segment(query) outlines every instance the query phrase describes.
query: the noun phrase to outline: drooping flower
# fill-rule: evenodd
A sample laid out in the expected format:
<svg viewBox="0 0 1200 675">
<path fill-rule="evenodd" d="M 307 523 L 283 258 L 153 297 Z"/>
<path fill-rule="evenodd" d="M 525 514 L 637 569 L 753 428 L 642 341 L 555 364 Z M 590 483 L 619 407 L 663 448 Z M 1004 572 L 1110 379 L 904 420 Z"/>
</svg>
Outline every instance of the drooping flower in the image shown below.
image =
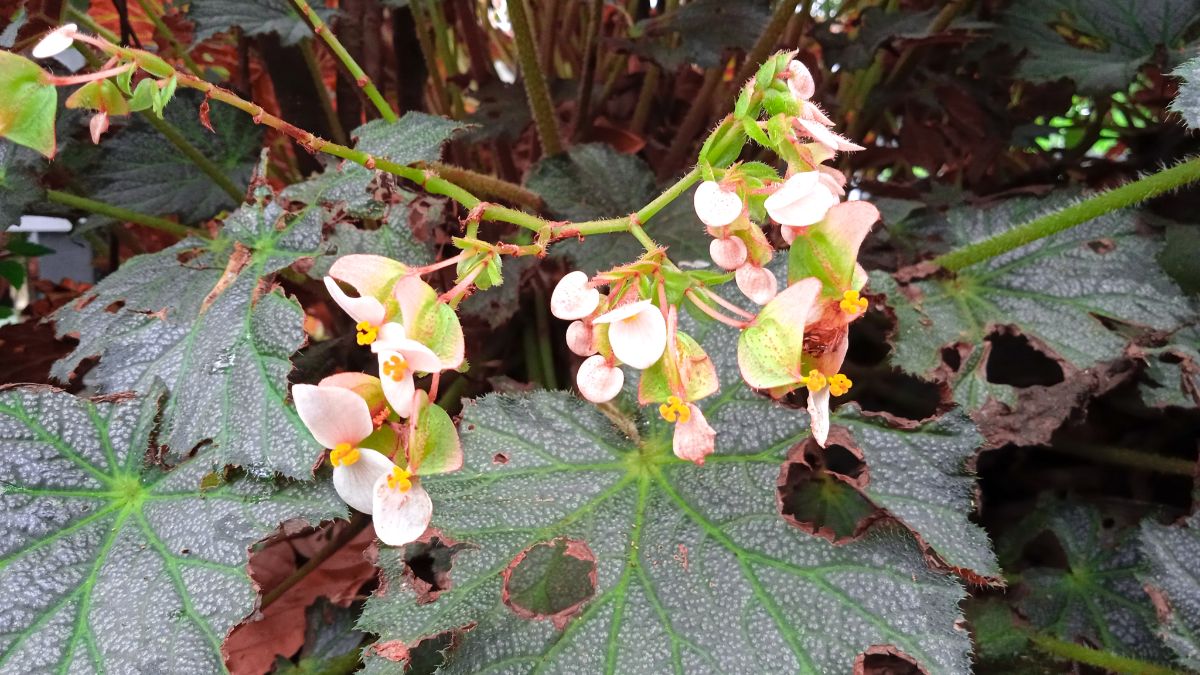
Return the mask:
<svg viewBox="0 0 1200 675">
<path fill-rule="evenodd" d="M 323 279 L 327 290 L 338 306 L 356 321 L 357 339 L 359 345 L 370 345 L 378 337 L 378 329 L 390 318 L 385 305 L 397 280 L 407 271 L 407 267 L 401 263 L 382 256 L 363 254 L 341 256 L 331 267 L 328 275 Z M 358 292 L 358 297 L 353 297 L 344 292 L 337 282 L 347 283 Z"/>
<path fill-rule="evenodd" d="M 765 305 L 775 297 L 777 292 L 777 281 L 773 273 L 763 267 L 748 262 L 736 270 L 735 275 L 736 284 L 743 294 L 752 301 L 759 305 Z"/>
<path fill-rule="evenodd" d="M 101 136 L 108 130 L 110 125 L 109 116 L 106 111 L 101 111 L 92 115 L 89 122 L 89 128 L 91 140 L 95 144 L 99 144 Z"/>
<path fill-rule="evenodd" d="M 783 226 L 791 228 L 808 226 L 819 222 L 825 218 L 827 212 L 839 202 L 836 187 L 832 190 L 827 179 L 822 181 L 823 175 L 820 171 L 804 171 L 793 174 L 772 194 L 765 201 L 765 207 L 771 218 Z"/>
<path fill-rule="evenodd" d="M 372 493 L 376 480 L 392 471 L 394 463 L 382 454 L 372 449 L 360 447 L 360 443 L 373 433 L 372 417 L 367 403 L 351 390 L 336 386 L 319 386 L 299 384 L 292 387 L 292 393 L 299 416 L 315 439 L 330 451 L 330 461 L 333 466 L 333 483 L 338 495 L 351 507 L 368 514 L 373 512 Z"/>
<path fill-rule="evenodd" d="M 739 237 L 734 236 L 722 237 L 711 240 L 709 249 L 711 257 L 715 264 L 723 269 L 731 271 L 738 269 L 747 261 L 748 250 L 745 244 Z"/>
<path fill-rule="evenodd" d="M 586 399 L 594 403 L 603 403 L 611 400 L 619 394 L 624 383 L 624 375 L 623 371 L 601 354 L 596 354 L 585 359 L 578 369 L 576 376 L 576 382 L 581 394 Z"/>
<path fill-rule="evenodd" d="M 725 187 L 716 181 L 705 181 L 698 186 L 694 194 L 694 207 L 698 217 L 706 226 L 716 228 L 728 225 L 736 220 L 742 213 L 744 209 L 743 201 L 736 191 Z"/>
<path fill-rule="evenodd" d="M 665 320 L 661 311 L 648 300 L 642 300 L 620 306 L 594 319 L 594 324 L 608 324 L 608 338 L 614 354 L 621 362 L 640 370 L 647 368 L 660 359 L 665 349 L 667 340 Z"/>
<path fill-rule="evenodd" d="M 672 443 L 673 453 L 681 459 L 693 462 L 698 465 L 703 465 L 706 457 L 714 452 L 716 432 L 707 422 L 699 407 L 692 403 L 688 403 L 683 408 L 675 428 Z"/>
<path fill-rule="evenodd" d="M 378 338 L 371 346 L 372 351 L 377 354 L 383 391 L 390 406 L 401 418 L 410 416 L 415 391 L 414 372 L 439 372 L 442 368 L 442 361 L 429 347 L 406 336 L 405 327 L 398 323 L 390 322 L 380 327 Z"/>
<path fill-rule="evenodd" d="M 44 59 L 56 56 L 72 46 L 73 42 L 73 34 L 79 29 L 73 22 L 59 27 L 46 35 L 36 44 L 32 51 L 32 56 L 37 59 Z"/>
<path fill-rule="evenodd" d="M 589 286 L 589 278 L 584 272 L 576 270 L 569 273 L 560 279 L 552 293 L 550 301 L 551 313 L 558 318 L 565 320 L 573 320 L 585 318 L 593 313 L 600 303 L 601 295 L 597 289 Z"/>
</svg>

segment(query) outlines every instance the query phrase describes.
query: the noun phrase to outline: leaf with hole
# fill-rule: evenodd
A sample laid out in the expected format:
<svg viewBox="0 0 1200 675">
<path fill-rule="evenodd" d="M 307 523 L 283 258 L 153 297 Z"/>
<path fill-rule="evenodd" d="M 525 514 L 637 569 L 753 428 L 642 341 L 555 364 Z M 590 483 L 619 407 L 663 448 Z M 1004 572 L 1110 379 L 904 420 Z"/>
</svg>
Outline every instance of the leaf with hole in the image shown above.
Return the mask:
<svg viewBox="0 0 1200 675">
<path fill-rule="evenodd" d="M 208 673 L 223 671 L 221 644 L 226 633 L 254 608 L 256 592 L 246 572 L 249 545 L 271 533 L 281 521 L 298 518 L 312 522 L 344 516 L 344 509 L 327 484 L 291 485 L 237 478 L 207 490 L 200 483 L 220 462 L 211 446 L 166 472 L 153 461 L 158 454 L 156 420 L 161 389 L 141 397 L 91 401 L 43 386 L 0 389 L 0 445 L 15 454 L 0 470 L 0 591 L 6 599 L 0 610 L 0 672 L 140 673 Z"/>
</svg>

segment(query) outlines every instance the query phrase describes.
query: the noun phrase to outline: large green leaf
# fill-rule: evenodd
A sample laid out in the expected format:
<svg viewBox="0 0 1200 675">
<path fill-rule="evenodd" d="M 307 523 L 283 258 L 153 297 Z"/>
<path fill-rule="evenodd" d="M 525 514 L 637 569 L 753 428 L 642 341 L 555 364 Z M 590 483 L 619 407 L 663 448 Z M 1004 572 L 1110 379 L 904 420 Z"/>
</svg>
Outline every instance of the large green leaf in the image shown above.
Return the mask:
<svg viewBox="0 0 1200 675">
<path fill-rule="evenodd" d="M 1174 70 L 1171 74 L 1181 79 L 1177 97 L 1170 103 L 1170 110 L 1180 115 L 1184 120 L 1189 128 L 1194 131 L 1200 128 L 1200 56 L 1184 63 Z"/>
<path fill-rule="evenodd" d="M 380 560 L 390 581 L 388 592 L 369 601 L 360 626 L 411 647 L 422 639 L 449 631 L 461 632 L 446 665 L 447 672 L 474 672 L 502 662 L 513 672 L 547 669 L 586 672 L 830 671 L 850 671 L 856 656 L 871 645 L 890 644 L 913 657 L 932 673 L 967 672 L 966 636 L 954 627 L 961 590 L 953 579 L 930 569 L 910 534 L 892 524 L 875 525 L 861 539 L 839 547 L 792 526 L 780 515 L 776 487 L 790 449 L 807 437 L 807 416 L 752 393 L 736 380 L 736 331 L 711 323 L 707 328 L 688 326 L 717 364 L 725 389 L 700 403 L 717 436 L 718 451 L 701 468 L 674 458 L 669 424 L 628 410 L 619 428 L 594 406 L 561 392 L 487 397 L 466 406 L 461 428 L 466 464 L 460 472 L 423 481 L 433 497 L 435 537 L 461 544 L 453 555 L 449 585 L 432 604 L 418 604 L 413 587 L 404 582 L 403 550 L 384 549 Z M 965 567 L 973 555 L 985 572 L 995 570 L 983 532 L 967 521 L 971 487 L 963 466 L 979 439 L 960 416 L 907 432 L 855 413 L 840 418 L 871 475 L 865 493 L 891 508 L 945 558 Z M 389 662 L 373 657 L 368 671 L 389 672 Z M 915 502 L 900 507 L 901 483 Z M 572 561 L 552 552 L 562 540 Z M 530 588 L 543 589 L 536 603 L 528 599 Z M 622 430 L 636 429 L 639 441 L 631 441 Z"/>
<path fill-rule="evenodd" d="M 1020 65 L 1019 75 L 1034 81 L 1050 81 L 1065 77 L 1073 80 L 1082 93 L 1106 93 L 1127 88 L 1139 68 L 1154 56 L 1156 51 L 1165 47 L 1169 54 L 1178 54 L 1184 36 L 1200 17 L 1195 0 L 1017 0 L 1007 9 L 995 38 L 1018 50 L 1027 48 L 1028 54 Z"/>
<path fill-rule="evenodd" d="M 138 400 L 90 401 L 43 387 L 0 389 L 0 443 L 7 455 L 0 472 L 0 591 L 6 600 L 0 608 L 0 671 L 8 673 L 211 673 L 223 671 L 221 643 L 226 633 L 254 608 L 255 591 L 246 571 L 248 545 L 269 534 L 284 519 L 303 518 L 313 523 L 345 514 L 326 484 L 283 486 L 242 478 L 202 490 L 202 482 L 210 482 L 215 450 L 210 447 L 167 472 L 158 466 L 157 392 Z"/>
<path fill-rule="evenodd" d="M 188 18 L 196 24 L 195 41 L 199 42 L 234 27 L 240 27 L 246 35 L 278 34 L 283 45 L 292 45 L 313 34 L 308 25 L 288 0 L 189 0 L 188 5 Z M 320 3 L 313 3 L 312 8 L 324 20 L 330 19 L 335 12 Z"/>
<path fill-rule="evenodd" d="M 55 130 L 55 117 L 57 101 L 57 87 L 49 81 L 48 74 L 32 61 L 14 53 L 0 50 L 0 137 L 30 148 L 51 159 L 54 155 L 56 147 Z"/>
<path fill-rule="evenodd" d="M 1013 527 L 1013 532 L 1002 541 L 1002 557 L 1007 561 L 1020 555 L 1022 549 L 1042 533 L 1049 532 L 1058 543 L 1064 556 L 1062 560 L 1050 559 L 1056 566 L 1039 566 L 1021 570 L 1018 607 L 1033 626 L 1067 641 L 1085 640 L 1104 650 L 1143 659 L 1162 660 L 1167 652 L 1155 633 L 1155 609 L 1137 576 L 1147 569 L 1138 551 L 1135 531 L 1120 528 L 1091 506 L 1046 500 L 1029 518 Z"/>
<path fill-rule="evenodd" d="M 237 205 L 234 199 L 146 121 L 137 115 L 128 118 L 129 124 L 106 139 L 96 165 L 88 171 L 87 181 L 95 187 L 95 196 L 99 200 L 145 213 L 160 215 L 174 214 L 186 222 L 200 222 Z M 195 92 L 189 90 L 180 92 L 164 111 L 164 119 L 240 188 L 248 185 L 261 143 L 261 132 L 244 113 L 219 102 L 211 103 L 210 121 L 217 133 L 211 132 L 201 124 L 197 110 L 203 98 Z"/>
<path fill-rule="evenodd" d="M 393 124 L 382 120 L 374 120 L 355 129 L 351 134 L 357 139 L 356 148 L 396 163 L 406 165 L 418 162 L 433 162 L 440 158 L 443 145 L 457 132 L 465 128 L 464 124 L 449 119 L 419 112 L 408 112 Z"/>
<path fill-rule="evenodd" d="M 38 158 L 33 152 L 6 140 L 0 139 L 0 231 L 18 223 L 27 205 L 38 200 L 42 193 L 34 168 Z"/>
<path fill-rule="evenodd" d="M 884 293 L 898 320 L 893 363 L 911 373 L 928 377 L 943 368 L 943 348 L 961 346 L 960 361 L 948 376 L 956 401 L 974 413 L 991 399 L 1010 405 L 1017 401 L 1013 387 L 989 382 L 985 339 L 999 328 L 1011 327 L 1059 360 L 1068 378 L 1101 362 L 1121 357 L 1129 340 L 1106 326 L 1100 318 L 1161 331 L 1173 331 L 1194 315 L 1190 305 L 1154 262 L 1161 245 L 1137 232 L 1137 213 L 1124 211 L 1110 214 L 960 271 L 955 277 L 920 280 L 903 286 L 883 272 L 872 273 L 870 290 Z M 1013 201 L 989 210 L 963 209 L 950 213 L 947 234 L 953 244 L 965 244 L 998 233 L 1065 204 L 1064 199 L 1042 201 Z"/>
<path fill-rule="evenodd" d="M 65 382 L 85 357 L 101 357 L 93 375 L 101 392 L 147 391 L 161 379 L 173 394 L 164 413 L 171 424 L 163 440 L 173 461 L 208 441 L 217 445 L 211 456 L 218 464 L 233 463 L 261 472 L 279 471 L 291 477 L 309 476 L 319 450 L 291 407 L 286 404 L 290 357 L 304 342 L 303 311 L 297 302 L 266 283 L 270 274 L 300 258 L 315 254 L 319 241 L 321 209 L 308 209 L 296 215 L 287 215 L 277 203 L 245 206 L 228 218 L 219 238 L 212 241 L 189 239 L 163 251 L 136 257 L 54 316 L 58 335 L 79 334 L 79 347 L 53 367 L 52 375 Z"/>
<path fill-rule="evenodd" d="M 1200 515 L 1193 515 L 1180 525 L 1168 527 L 1149 521 L 1143 523 L 1140 534 L 1141 550 L 1148 563 L 1148 568 L 1138 576 L 1149 591 L 1157 597 L 1162 609 L 1160 635 L 1177 656 L 1178 664 L 1192 671 L 1200 671 L 1200 578 L 1196 564 L 1200 557 Z"/>
</svg>

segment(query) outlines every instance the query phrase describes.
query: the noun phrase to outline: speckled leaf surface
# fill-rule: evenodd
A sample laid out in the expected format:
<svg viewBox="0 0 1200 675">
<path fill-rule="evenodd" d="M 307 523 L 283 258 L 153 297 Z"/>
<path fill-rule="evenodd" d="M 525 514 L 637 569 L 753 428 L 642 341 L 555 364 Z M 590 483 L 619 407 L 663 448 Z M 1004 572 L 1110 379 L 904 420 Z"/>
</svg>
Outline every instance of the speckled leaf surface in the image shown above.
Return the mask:
<svg viewBox="0 0 1200 675">
<path fill-rule="evenodd" d="M 228 31 L 234 27 L 242 28 L 246 35 L 278 34 L 283 45 L 293 45 L 302 39 L 312 35 L 312 31 L 291 3 L 286 0 L 191 0 L 188 4 L 188 18 L 196 24 L 196 43 L 219 33 Z M 335 12 L 318 3 L 312 7 L 327 22 Z"/>
<path fill-rule="evenodd" d="M 186 223 L 196 223 L 212 217 L 222 210 L 235 208 L 237 203 L 151 125 L 135 114 L 115 124 L 95 167 L 88 171 L 86 181 L 95 188 L 95 198 L 111 204 L 154 215 L 176 215 Z M 197 110 L 204 97 L 193 91 L 181 91 L 164 110 L 164 118 L 191 144 L 214 163 L 237 187 L 244 188 L 250 180 L 261 143 L 261 131 L 246 115 L 231 107 L 215 101 L 211 102 L 210 121 L 219 134 L 211 132 L 200 123 Z"/>
<path fill-rule="evenodd" d="M 443 145 L 457 132 L 465 128 L 462 123 L 438 116 L 414 111 L 405 114 L 393 124 L 382 120 L 373 120 L 355 129 L 351 134 L 357 139 L 356 148 L 382 158 L 405 165 L 421 162 L 433 162 L 440 158 Z"/>
<path fill-rule="evenodd" d="M 1196 57 L 1182 64 L 1170 74 L 1182 80 L 1176 97 L 1170 105 L 1170 110 L 1181 116 L 1189 128 L 1193 130 L 1200 129 L 1200 57 Z"/>
<path fill-rule="evenodd" d="M 1080 371 L 1122 355 L 1128 340 L 1105 326 L 1100 317 L 1135 326 L 1170 332 L 1189 320 L 1193 313 L 1173 282 L 1152 263 L 1161 245 L 1137 233 L 1137 213 L 1124 211 L 1112 213 L 960 271 L 955 278 L 934 278 L 914 282 L 903 288 L 886 273 L 872 273 L 870 291 L 884 294 L 898 321 L 892 362 L 907 372 L 928 377 L 942 365 L 942 349 L 962 342 L 966 351 L 957 370 L 949 376 L 955 401 L 971 412 L 979 409 L 991 398 L 1010 404 L 1015 397 L 1013 388 L 988 382 L 985 339 L 995 328 L 1010 326 Z M 986 238 L 1065 205 L 1065 200 L 1024 201 L 1009 202 L 988 210 L 966 209 L 949 213 L 951 243 L 962 244 Z"/>
<path fill-rule="evenodd" d="M 41 197 L 42 191 L 34 171 L 38 156 L 32 151 L 4 139 L 0 139 L 0 229 L 5 229 L 9 226 L 17 224 L 24 212 L 24 208 Z"/>
<path fill-rule="evenodd" d="M 0 445 L 8 458 L 0 470 L 0 596 L 0 673 L 222 673 L 221 642 L 228 631 L 253 609 L 255 593 L 246 571 L 248 545 L 269 534 L 282 520 L 301 518 L 313 522 L 345 515 L 326 484 L 280 486 L 243 478 L 202 491 L 199 486 L 212 467 L 211 449 L 167 472 L 146 463 L 153 444 L 158 395 L 116 402 L 90 401 L 44 387 L 0 389 Z"/>
<path fill-rule="evenodd" d="M 1189 326 L 1175 333 L 1165 346 L 1145 349 L 1145 362 L 1144 381 L 1139 390 L 1143 399 L 1147 404 L 1158 407 L 1175 407 L 1192 408 L 1200 406 L 1200 326 Z"/>
<path fill-rule="evenodd" d="M 309 476 L 319 449 L 286 401 L 290 356 L 304 343 L 303 312 L 299 304 L 280 290 L 261 285 L 268 275 L 296 259 L 312 255 L 319 244 L 320 216 L 315 209 L 288 216 L 275 204 L 244 207 L 228 218 L 219 238 L 212 241 L 186 240 L 161 252 L 136 257 L 53 316 L 59 336 L 78 332 L 81 341 L 75 351 L 54 365 L 52 374 L 64 382 L 87 357 L 101 357 L 93 376 L 100 392 L 147 391 L 161 378 L 173 395 L 167 406 L 162 442 L 169 446 L 173 461 L 203 443 L 214 443 L 213 463 L 233 463 L 260 472 L 279 471 L 291 477 Z"/>
<path fill-rule="evenodd" d="M 1048 501 L 1026 520 L 1017 526 L 1011 536 L 1002 541 L 1002 559 L 1018 556 L 1021 548 L 1043 532 L 1049 532 L 1060 546 L 1066 558 L 1049 566 L 1021 569 L 1018 608 L 1033 626 L 1067 641 L 1084 640 L 1105 650 L 1137 658 L 1160 661 L 1166 658 L 1168 652 L 1156 635 L 1155 609 L 1137 576 L 1147 569 L 1139 552 L 1136 531 L 1118 528 L 1094 508 L 1084 505 Z"/>
<path fill-rule="evenodd" d="M 1195 0 L 1020 0 L 1011 4 L 1003 17 L 996 37 L 1018 50 L 1029 50 L 1019 69 L 1020 76 L 1035 81 L 1048 81 L 1070 77 L 1082 93 L 1097 93 L 1124 90 L 1133 79 L 1139 68 L 1154 57 L 1156 51 L 1165 47 L 1168 54 L 1181 54 L 1182 39 L 1200 17 Z"/>
<path fill-rule="evenodd" d="M 568 394 L 543 392 L 518 396 L 491 395 L 467 406 L 461 426 L 466 463 L 460 472 L 423 481 L 435 501 L 433 526 L 440 537 L 462 544 L 451 560 L 450 585 L 433 603 L 420 604 L 404 570 L 401 550 L 385 549 L 380 558 L 389 582 L 386 592 L 369 601 L 359 626 L 411 646 L 427 636 L 464 629 L 445 666 L 446 672 L 849 672 L 857 655 L 872 645 L 892 644 L 934 673 L 967 672 L 969 646 L 965 633 L 955 627 L 962 588 L 951 576 L 930 569 L 911 534 L 894 524 L 878 524 L 859 540 L 839 547 L 792 526 L 778 514 L 776 485 L 787 450 L 808 436 L 805 414 L 755 395 L 730 376 L 736 333 L 715 325 L 701 342 L 717 363 L 726 389 L 700 403 L 717 434 L 718 451 L 702 468 L 676 459 L 670 449 L 671 427 L 660 419 L 627 412 L 641 442 L 632 441 L 595 407 Z M 551 619 L 522 618 L 505 603 L 502 574 L 523 551 L 559 538 L 586 543 L 597 562 L 594 592 L 559 631 Z M 888 435 L 868 419 L 847 419 L 866 444 Z M 400 665 L 373 656 L 368 672 L 399 672 Z"/>
<path fill-rule="evenodd" d="M 1200 572 L 1197 568 L 1197 562 L 1200 558 L 1200 516 L 1194 515 L 1181 524 L 1167 527 L 1148 520 L 1142 524 L 1140 534 L 1141 551 L 1149 566 L 1138 577 L 1151 592 L 1158 594 L 1164 606 L 1164 612 L 1159 615 L 1161 622 L 1160 635 L 1177 656 L 1176 664 L 1193 671 L 1200 671 Z"/>
</svg>

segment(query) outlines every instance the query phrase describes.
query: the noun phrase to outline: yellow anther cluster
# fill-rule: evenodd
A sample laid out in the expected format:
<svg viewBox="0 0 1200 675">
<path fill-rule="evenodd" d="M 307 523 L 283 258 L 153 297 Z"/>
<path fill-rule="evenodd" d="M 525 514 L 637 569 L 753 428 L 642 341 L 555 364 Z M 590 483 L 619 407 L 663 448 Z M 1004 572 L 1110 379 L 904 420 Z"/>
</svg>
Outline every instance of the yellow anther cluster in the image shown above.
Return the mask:
<svg viewBox="0 0 1200 675">
<path fill-rule="evenodd" d="M 358 448 L 352 447 L 347 443 L 341 443 L 331 450 L 330 457 L 331 464 L 334 466 L 350 466 L 356 463 L 360 457 L 360 453 Z"/>
<path fill-rule="evenodd" d="M 672 423 L 676 422 L 687 423 L 690 419 L 691 412 L 689 407 L 677 396 L 670 396 L 667 403 L 660 404 L 659 409 L 660 416 L 665 420 Z"/>
<path fill-rule="evenodd" d="M 364 346 L 372 344 L 377 339 L 378 329 L 366 321 L 361 321 L 356 324 L 357 336 L 357 345 Z"/>
<path fill-rule="evenodd" d="M 827 386 L 828 382 L 826 376 L 816 369 L 812 369 L 807 377 L 802 377 L 801 382 L 812 392 L 817 392 Z"/>
<path fill-rule="evenodd" d="M 392 472 L 387 477 L 387 484 L 390 489 L 399 489 L 400 492 L 406 492 L 410 490 L 412 486 L 411 477 L 411 473 L 405 469 L 398 467 L 393 468 Z"/>
<path fill-rule="evenodd" d="M 407 373 L 407 364 L 405 360 L 398 355 L 393 355 L 388 360 L 383 363 L 382 368 L 384 375 L 395 381 L 399 382 Z"/>
<path fill-rule="evenodd" d="M 853 385 L 852 381 L 844 374 L 838 373 L 831 377 L 829 380 L 830 393 L 835 396 L 841 396 L 847 393 Z"/>
<path fill-rule="evenodd" d="M 860 296 L 858 291 L 852 290 L 848 290 L 843 293 L 843 297 L 839 304 L 842 311 L 848 314 L 853 315 L 863 312 L 868 308 L 868 300 Z"/>
</svg>

